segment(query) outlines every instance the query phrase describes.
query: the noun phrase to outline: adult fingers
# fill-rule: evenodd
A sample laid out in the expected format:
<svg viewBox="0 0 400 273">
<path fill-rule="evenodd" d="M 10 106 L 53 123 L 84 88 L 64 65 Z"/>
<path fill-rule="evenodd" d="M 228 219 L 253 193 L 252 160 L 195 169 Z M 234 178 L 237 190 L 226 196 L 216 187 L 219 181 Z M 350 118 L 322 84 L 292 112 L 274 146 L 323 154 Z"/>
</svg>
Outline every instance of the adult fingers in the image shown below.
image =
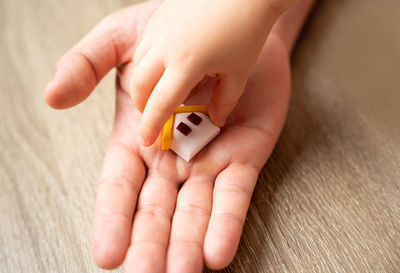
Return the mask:
<svg viewBox="0 0 400 273">
<path fill-rule="evenodd" d="M 179 273 L 192 272 L 201 272 L 203 263 L 203 243 L 209 219 L 211 212 L 212 200 L 213 178 L 202 175 L 189 178 L 183 185 L 179 192 L 176 207 L 173 218 L 169 245 L 167 259 L 167 272 Z"/>
<path fill-rule="evenodd" d="M 124 268 L 126 273 L 134 272 L 135 273 L 165 273 L 165 262 L 168 242 L 170 232 L 171 220 L 175 205 L 178 187 L 178 183 L 166 178 L 158 172 L 150 169 L 146 180 L 142 189 L 135 214 L 132 231 L 131 244 L 126 255 Z"/>
<path fill-rule="evenodd" d="M 221 127 L 224 125 L 229 114 L 232 112 L 244 90 L 246 84 L 246 80 L 241 77 L 230 76 L 221 76 L 214 90 L 212 98 L 210 102 L 209 109 L 209 114 L 212 121 Z"/>
<path fill-rule="evenodd" d="M 109 70 L 131 59 L 136 38 L 136 19 L 139 12 L 143 9 L 144 5 L 138 5 L 131 8 L 119 11 L 105 18 L 88 34 L 76 45 L 65 54 L 59 61 L 56 72 L 53 78 L 46 87 L 45 96 L 46 102 L 52 107 L 59 109 L 71 107 L 83 101 L 92 91 L 97 84 Z"/>
<path fill-rule="evenodd" d="M 115 123 L 105 158 L 99 186 L 97 196 L 93 227 L 92 242 L 93 255 L 96 262 L 99 266 L 108 269 L 116 267 L 122 263 L 129 245 L 133 215 L 135 208 L 138 195 L 146 174 L 145 167 L 136 149 L 132 148 L 132 141 L 136 140 L 135 134 L 127 125 L 133 123 L 128 118 L 135 116 L 134 109 L 126 103 L 131 101 L 129 96 L 120 90 L 117 91 L 117 105 Z M 130 141 L 127 139 L 127 135 L 132 137 Z"/>
<path fill-rule="evenodd" d="M 140 126 L 140 135 L 143 141 L 143 144 L 147 146 L 153 144 L 157 137 L 162 127 L 178 105 L 182 103 L 190 92 L 204 76 L 192 71 L 188 70 L 172 68 L 167 68 L 151 94 L 147 102 L 142 118 Z"/>
<path fill-rule="evenodd" d="M 237 249 L 245 220 L 252 193 L 258 177 L 259 169 L 247 164 L 237 163 L 233 163 L 218 175 L 215 182 L 213 197 L 213 207 L 204 243 L 204 257 L 207 266 L 213 269 L 220 269 L 226 266 L 232 261 Z"/>
<path fill-rule="evenodd" d="M 167 255 L 167 273 L 192 272 L 201 272 L 204 259 L 203 252 L 204 239 L 209 221 L 212 207 L 212 197 L 215 178 L 227 165 L 231 158 L 230 154 L 225 152 L 230 148 L 229 142 L 223 140 L 219 143 L 214 142 L 197 156 L 194 160 L 190 172 L 190 176 L 182 186 L 178 194 L 177 202 L 173 218 L 170 238 L 170 242 Z"/>
</svg>

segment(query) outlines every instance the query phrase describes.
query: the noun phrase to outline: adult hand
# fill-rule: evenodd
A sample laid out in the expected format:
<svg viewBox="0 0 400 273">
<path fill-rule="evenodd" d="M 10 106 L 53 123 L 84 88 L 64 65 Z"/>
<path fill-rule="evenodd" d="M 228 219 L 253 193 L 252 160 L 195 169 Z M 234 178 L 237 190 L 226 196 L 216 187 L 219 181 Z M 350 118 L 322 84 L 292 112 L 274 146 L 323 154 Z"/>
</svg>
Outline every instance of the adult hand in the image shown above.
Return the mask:
<svg viewBox="0 0 400 273">
<path fill-rule="evenodd" d="M 149 147 L 141 147 L 138 135 L 142 113 L 135 109 L 128 93 L 130 78 L 134 66 L 131 60 L 146 24 L 158 5 L 154 2 L 149 2 L 116 12 L 105 19 L 81 41 L 61 58 L 55 76 L 46 89 L 45 99 L 53 108 L 65 108 L 73 106 L 85 99 L 104 75 L 113 67 L 118 68 L 115 120 L 103 166 L 98 193 L 93 228 L 93 253 L 96 263 L 103 268 L 115 268 L 125 260 L 125 272 L 200 272 L 204 261 L 208 267 L 215 269 L 223 268 L 231 262 L 237 249 L 251 196 L 260 171 L 272 151 L 284 122 L 288 104 L 290 85 L 289 53 L 294 40 L 281 35 L 281 28 L 274 29 L 269 36 L 247 85 L 246 90 L 219 136 L 189 163 L 184 161 L 171 151 L 161 151 L 158 143 Z M 214 87 L 215 81 L 207 78 L 197 89 L 193 100 L 199 99 Z"/>
</svg>

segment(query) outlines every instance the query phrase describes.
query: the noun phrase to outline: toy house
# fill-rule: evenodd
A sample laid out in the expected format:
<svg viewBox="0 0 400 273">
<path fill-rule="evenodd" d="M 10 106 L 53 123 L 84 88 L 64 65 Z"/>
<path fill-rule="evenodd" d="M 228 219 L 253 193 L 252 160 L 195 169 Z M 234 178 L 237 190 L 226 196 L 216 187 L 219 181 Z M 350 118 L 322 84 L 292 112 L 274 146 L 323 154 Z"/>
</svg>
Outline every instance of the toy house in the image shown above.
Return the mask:
<svg viewBox="0 0 400 273">
<path fill-rule="evenodd" d="M 171 149 L 173 151 L 186 161 L 189 161 L 207 145 L 212 140 L 219 134 L 220 128 L 213 123 L 209 118 L 207 114 L 207 106 L 201 105 L 185 105 L 178 107 L 163 128 L 162 149 L 165 150 Z"/>
</svg>

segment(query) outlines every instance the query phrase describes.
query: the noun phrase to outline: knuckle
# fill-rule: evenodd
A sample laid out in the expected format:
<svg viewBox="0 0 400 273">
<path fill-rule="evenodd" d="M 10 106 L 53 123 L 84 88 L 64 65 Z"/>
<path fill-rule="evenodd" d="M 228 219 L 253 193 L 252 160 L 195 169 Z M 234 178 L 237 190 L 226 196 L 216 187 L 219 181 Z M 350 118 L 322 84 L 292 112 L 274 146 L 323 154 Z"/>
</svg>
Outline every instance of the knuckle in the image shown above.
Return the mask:
<svg viewBox="0 0 400 273">
<path fill-rule="evenodd" d="M 202 244 L 199 242 L 194 240 L 186 239 L 177 239 L 170 241 L 170 243 L 171 246 L 176 245 L 185 245 L 183 246 L 191 245 L 196 247 L 197 248 L 202 249 Z"/>
<path fill-rule="evenodd" d="M 223 112 L 228 111 L 236 106 L 237 102 L 237 100 L 227 99 L 221 97 L 217 95 L 212 100 L 212 105 L 214 109 L 218 112 Z"/>
<path fill-rule="evenodd" d="M 102 221 L 109 222 L 114 222 L 121 219 L 124 221 L 131 222 L 132 216 L 122 211 L 106 209 L 99 209 L 97 210 L 96 211 L 96 216 L 102 220 Z"/>
<path fill-rule="evenodd" d="M 212 212 L 208 209 L 198 205 L 190 203 L 184 205 L 180 205 L 176 207 L 176 211 L 181 212 L 187 213 L 195 215 L 210 217 L 211 213 Z"/>
<path fill-rule="evenodd" d="M 110 192 L 111 191 L 129 191 L 137 195 L 139 194 L 139 190 L 136 185 L 129 180 L 125 178 L 121 177 L 116 177 L 118 178 L 111 178 L 113 179 L 107 178 L 102 178 L 99 184 L 99 188 L 100 192 L 102 190 Z"/>
<path fill-rule="evenodd" d="M 228 183 L 230 184 L 225 184 L 215 188 L 218 191 L 225 192 L 236 193 L 241 195 L 250 196 L 252 195 L 252 190 L 246 186 L 235 183 Z"/>
<path fill-rule="evenodd" d="M 166 247 L 166 242 L 165 242 L 158 240 L 151 238 L 153 239 L 137 239 L 133 240 L 131 244 L 132 246 L 145 245 L 153 245 L 158 246 L 164 248 Z"/>
<path fill-rule="evenodd" d="M 232 108 L 236 105 L 237 101 L 238 100 L 229 99 L 231 100 L 220 100 L 219 102 L 219 106 L 223 108 Z"/>
<path fill-rule="evenodd" d="M 184 51 L 182 51 L 177 54 L 175 54 L 166 60 L 168 67 L 172 67 L 179 68 L 185 74 L 191 74 L 199 72 L 200 70 L 204 70 L 204 67 L 207 62 L 197 54 L 192 52 L 188 50 Z"/>
<path fill-rule="evenodd" d="M 163 115 L 168 114 L 171 110 L 172 112 L 172 103 L 169 99 L 161 97 L 160 95 L 159 95 L 151 97 L 151 101 L 149 107 L 152 111 L 156 111 L 161 114 Z"/>
<path fill-rule="evenodd" d="M 176 61 L 179 63 L 183 64 L 190 65 L 196 62 L 198 58 L 197 59 L 197 54 L 196 54 L 191 50 L 181 50 L 177 56 Z"/>
<path fill-rule="evenodd" d="M 224 212 L 222 213 L 218 213 L 213 215 L 213 217 L 215 217 L 217 219 L 225 220 L 238 223 L 241 226 L 243 226 L 245 222 L 245 218 L 239 216 L 233 213 L 229 212 Z"/>
<path fill-rule="evenodd" d="M 159 204 L 146 204 L 144 205 L 139 205 L 137 208 L 137 209 L 136 213 L 143 213 L 147 214 L 160 218 L 171 219 L 172 215 L 171 209 L 166 207 Z"/>
</svg>

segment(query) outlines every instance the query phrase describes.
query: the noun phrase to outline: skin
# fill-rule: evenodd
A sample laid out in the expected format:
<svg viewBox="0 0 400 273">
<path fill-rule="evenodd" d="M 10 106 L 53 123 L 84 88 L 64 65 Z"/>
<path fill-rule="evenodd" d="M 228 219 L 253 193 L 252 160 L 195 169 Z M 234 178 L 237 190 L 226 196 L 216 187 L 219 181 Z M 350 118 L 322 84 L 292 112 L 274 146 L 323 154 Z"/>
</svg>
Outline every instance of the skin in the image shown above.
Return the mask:
<svg viewBox="0 0 400 273">
<path fill-rule="evenodd" d="M 121 10 L 105 18 L 81 41 L 61 58 L 54 77 L 46 88 L 45 99 L 50 106 L 59 109 L 74 106 L 86 98 L 104 75 L 113 67 L 117 67 L 115 119 L 100 179 L 94 218 L 92 244 L 94 259 L 99 266 L 108 269 L 114 268 L 124 262 L 124 272 L 201 272 L 203 263 L 214 269 L 221 269 L 231 262 L 237 249 L 250 200 L 260 171 L 273 149 L 285 120 L 290 92 L 290 75 L 289 56 L 294 43 L 313 1 L 304 0 L 292 8 L 277 22 L 267 40 L 246 86 L 246 90 L 228 120 L 220 135 L 189 163 L 176 156 L 172 151 L 161 151 L 158 142 L 148 147 L 141 145 L 139 136 L 142 113 L 135 108 L 129 93 L 130 77 L 135 67 L 131 57 L 136 51 L 146 24 L 159 5 L 157 2 L 148 2 Z M 209 100 L 213 90 L 218 83 L 215 79 L 205 78 L 193 90 L 189 99 L 193 102 L 203 102 Z"/>
<path fill-rule="evenodd" d="M 218 82 L 215 86 L 209 106 L 209 114 L 212 121 L 220 127 L 224 125 L 228 116 L 235 106 L 243 92 L 248 78 L 252 71 L 258 56 L 273 25 L 283 11 L 287 9 L 293 1 L 285 0 L 252 0 L 250 5 L 247 0 L 205 0 L 197 1 L 175 0 L 165 0 L 153 15 L 145 30 L 143 38 L 134 56 L 134 61 L 137 66 L 133 73 L 130 89 L 131 95 L 135 105 L 143 114 L 139 134 L 142 140 L 142 144 L 147 146 L 154 143 L 162 127 L 177 106 L 184 102 L 191 90 L 207 75 L 218 77 Z"/>
</svg>

